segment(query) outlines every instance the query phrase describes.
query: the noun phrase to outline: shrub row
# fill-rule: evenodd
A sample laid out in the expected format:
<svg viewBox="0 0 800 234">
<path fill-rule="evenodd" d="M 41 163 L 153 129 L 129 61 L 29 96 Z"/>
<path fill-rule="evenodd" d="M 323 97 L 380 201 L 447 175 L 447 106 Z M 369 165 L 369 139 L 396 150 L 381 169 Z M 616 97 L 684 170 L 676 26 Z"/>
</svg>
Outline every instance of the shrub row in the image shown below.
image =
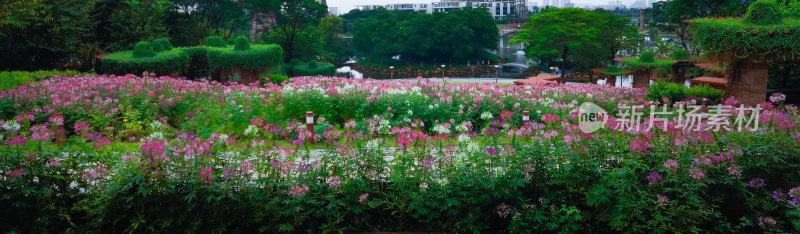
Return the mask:
<svg viewBox="0 0 800 234">
<path fill-rule="evenodd" d="M 54 70 L 43 70 L 41 71 L 35 71 L 31 72 L 23 71 L 10 71 L 0 72 L 0 90 L 5 90 L 14 89 L 26 83 L 32 82 L 36 82 L 40 81 L 44 79 L 51 78 L 56 75 L 65 76 L 73 76 L 79 74 L 79 71 L 69 70 L 62 71 Z"/>
<path fill-rule="evenodd" d="M 689 88 L 682 84 L 678 84 L 669 82 L 656 82 L 648 88 L 646 99 L 654 101 L 661 101 L 663 97 L 669 98 L 669 100 L 673 102 L 682 100 L 687 97 L 694 97 L 705 98 L 712 102 L 717 102 L 721 100 L 723 94 L 722 90 L 715 89 L 705 85 L 697 86 Z"/>
<path fill-rule="evenodd" d="M 334 76 L 336 71 L 335 72 L 335 67 L 333 64 L 323 63 L 319 63 L 315 61 L 311 61 L 307 63 L 302 63 L 294 65 L 290 64 L 285 66 L 284 71 L 291 74 L 295 76 L 320 76 L 318 75 L 327 76 Z"/>
</svg>

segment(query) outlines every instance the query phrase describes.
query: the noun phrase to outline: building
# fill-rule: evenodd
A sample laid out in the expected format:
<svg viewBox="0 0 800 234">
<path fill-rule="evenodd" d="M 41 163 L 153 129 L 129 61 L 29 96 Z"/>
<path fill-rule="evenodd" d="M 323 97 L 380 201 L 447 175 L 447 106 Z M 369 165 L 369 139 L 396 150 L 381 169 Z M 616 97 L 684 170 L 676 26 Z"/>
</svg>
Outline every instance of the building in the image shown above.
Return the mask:
<svg viewBox="0 0 800 234">
<path fill-rule="evenodd" d="M 422 4 L 406 3 L 400 3 L 398 4 L 389 4 L 384 6 L 385 9 L 390 10 L 408 11 L 411 12 L 418 11 L 427 13 L 431 13 L 433 9 L 429 6 L 432 4 L 420 3 Z"/>
<path fill-rule="evenodd" d="M 501 19 L 507 16 L 513 15 L 514 16 L 527 16 L 529 13 L 526 0 L 443 0 L 441 1 L 432 3 L 433 12 L 448 12 L 456 9 L 465 8 L 486 8 L 495 19 Z"/>
<path fill-rule="evenodd" d="M 375 10 L 379 8 L 386 8 L 382 5 L 355 5 L 356 9 L 361 10 Z"/>
</svg>

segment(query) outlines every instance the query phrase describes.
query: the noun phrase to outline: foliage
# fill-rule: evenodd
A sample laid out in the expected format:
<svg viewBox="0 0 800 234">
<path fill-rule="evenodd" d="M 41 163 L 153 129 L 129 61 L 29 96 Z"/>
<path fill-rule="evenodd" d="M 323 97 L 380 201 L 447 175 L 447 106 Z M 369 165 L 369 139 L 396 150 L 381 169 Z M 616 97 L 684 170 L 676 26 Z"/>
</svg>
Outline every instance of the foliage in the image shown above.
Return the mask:
<svg viewBox="0 0 800 234">
<path fill-rule="evenodd" d="M 144 41 L 136 44 L 133 51 L 133 57 L 136 58 L 147 58 L 155 56 L 156 51 L 154 50 L 157 50 L 153 48 L 149 42 L 144 42 Z"/>
<path fill-rule="evenodd" d="M 21 1 L 14 0 L 10 1 L 2 1 L 0 13 L 0 52 L 0 70 L 33 70 L 72 67 L 78 68 L 78 53 L 90 46 L 91 33 L 95 23 L 90 20 L 89 13 L 92 7 L 92 1 L 72 0 L 51 0 Z"/>
<path fill-rule="evenodd" d="M 750 24 L 738 19 L 697 19 L 690 24 L 689 28 L 694 34 L 692 41 L 713 56 L 720 57 L 725 60 L 745 58 L 756 60 L 766 60 L 770 59 L 783 60 L 793 60 L 800 59 L 800 45 L 797 44 L 800 39 L 800 20 L 784 20 L 783 24 L 765 25 Z"/>
<path fill-rule="evenodd" d="M 225 47 L 227 46 L 224 40 L 219 36 L 210 36 L 205 38 L 205 46 L 208 47 Z"/>
<path fill-rule="evenodd" d="M 274 12 L 277 26 L 270 35 L 273 39 L 266 42 L 271 43 L 275 43 L 280 45 L 284 52 L 284 61 L 288 61 L 296 57 L 306 55 L 303 53 L 297 53 L 297 47 L 307 46 L 310 41 L 298 41 L 298 39 L 314 39 L 312 35 L 314 31 L 309 28 L 317 24 L 318 22 L 327 12 L 327 5 L 315 0 L 297 0 L 275 1 L 268 0 L 266 1 L 251 1 L 249 4 L 255 9 L 265 12 Z M 316 52 L 311 55 L 316 55 Z"/>
<path fill-rule="evenodd" d="M 289 77 L 282 74 L 272 73 L 270 74 L 262 75 L 262 78 L 266 79 L 273 84 L 277 85 L 281 85 L 284 81 L 288 81 L 289 79 Z"/>
<path fill-rule="evenodd" d="M 165 37 L 167 31 L 163 23 L 164 11 L 169 1 L 157 0 L 155 1 L 119 1 L 111 11 L 108 28 L 108 39 L 106 49 L 110 51 L 122 51 L 132 49 L 137 42 L 144 41 L 148 41 L 160 38 Z"/>
<path fill-rule="evenodd" d="M 436 12 L 429 14 L 414 12 L 391 11 L 383 9 L 379 9 L 372 11 L 364 18 L 357 19 L 354 24 L 353 43 L 357 50 L 367 56 L 389 57 L 399 55 L 404 58 L 417 59 L 427 61 L 453 61 L 458 62 L 488 58 L 481 51 L 496 49 L 498 38 L 498 29 L 491 16 L 485 9 L 476 9 L 464 8 L 448 12 Z M 456 41 L 460 43 L 452 43 Z"/>
<path fill-rule="evenodd" d="M 250 44 L 249 40 L 245 37 L 243 36 L 239 36 L 241 37 L 237 37 L 234 46 L 234 51 L 245 51 L 250 49 Z"/>
<path fill-rule="evenodd" d="M 283 53 L 280 47 L 276 45 L 252 45 L 249 50 L 240 51 L 231 47 L 221 48 L 207 48 L 207 55 L 211 70 L 233 68 L 231 67 L 238 66 L 247 69 L 256 70 L 261 68 L 274 67 L 281 63 Z"/>
<path fill-rule="evenodd" d="M 691 58 L 688 51 L 684 49 L 678 48 L 676 49 L 674 49 L 672 53 L 671 59 L 676 61 L 683 60 L 687 60 L 691 59 Z"/>
<path fill-rule="evenodd" d="M 646 98 L 647 100 L 656 101 L 662 101 L 664 98 L 668 98 L 672 102 L 679 101 L 683 99 L 686 95 L 686 86 L 682 84 L 678 84 L 670 82 L 664 82 L 660 81 L 652 84 L 648 87 Z"/>
<path fill-rule="evenodd" d="M 291 66 L 287 66 L 287 69 L 290 69 L 292 76 L 331 76 L 335 75 L 335 67 L 333 64 L 323 63 L 319 63 L 312 60 L 307 63 Z"/>
<path fill-rule="evenodd" d="M 0 232 L 248 232 L 344 232 L 391 231 L 509 233 L 550 232 L 648 233 L 653 232 L 723 232 L 728 233 L 797 232 L 800 185 L 800 131 L 797 107 L 765 102 L 757 131 L 690 130 L 674 125 L 656 125 L 646 131 L 629 131 L 608 127 L 591 134 L 582 133 L 571 105 L 592 101 L 616 117 L 624 111 L 618 105 L 643 106 L 643 129 L 651 110 L 663 106 L 643 99 L 642 90 L 592 85 L 526 86 L 501 86 L 489 84 L 445 84 L 430 82 L 384 82 L 368 79 L 349 79 L 330 77 L 298 77 L 281 85 L 247 86 L 128 75 L 68 77 L 25 85 L 0 95 L 3 132 L 0 166 L 0 208 L 16 214 L 0 216 Z M 315 128 L 311 134 L 304 128 L 303 114 L 313 109 Z M 530 111 L 532 122 L 525 127 L 521 120 L 521 111 Z M 64 127 L 64 137 L 50 134 Z M 64 126 L 60 125 L 56 113 L 63 114 Z M 661 116 L 675 122 L 679 116 Z"/>
<path fill-rule="evenodd" d="M 56 76 L 74 76 L 80 73 L 76 71 L 70 70 L 61 71 L 55 70 L 44 70 L 40 71 L 29 72 L 21 71 L 6 71 L 0 72 L 0 90 L 4 90 L 15 89 L 20 86 L 30 82 L 37 82 L 43 80 L 52 78 Z"/>
<path fill-rule="evenodd" d="M 180 49 L 176 48 L 171 50 L 155 53 L 150 57 L 139 57 L 135 55 L 137 51 L 127 51 L 119 52 L 108 55 L 104 58 L 102 67 L 104 73 L 121 75 L 128 74 L 141 74 L 146 71 L 149 72 L 154 72 L 162 74 L 169 74 L 179 72 L 183 69 L 188 67 L 189 63 L 189 56 Z M 140 42 L 140 44 L 148 42 Z"/>
<path fill-rule="evenodd" d="M 720 101 L 723 96 L 723 91 L 718 89 L 712 88 L 710 86 L 706 85 L 698 85 L 700 86 L 695 86 L 687 89 L 685 93 L 687 97 L 688 96 L 694 96 L 709 99 L 711 102 L 715 102 Z"/>
<path fill-rule="evenodd" d="M 689 34 L 688 25 L 684 20 L 689 20 L 710 17 L 733 17 L 743 15 L 747 10 L 748 5 L 756 0 L 669 0 L 665 1 L 658 1 L 654 3 L 654 7 L 646 14 L 653 16 L 654 22 L 653 26 L 661 30 L 674 32 L 679 36 L 681 44 L 684 48 L 688 48 L 687 44 L 689 41 Z"/>
<path fill-rule="evenodd" d="M 617 66 L 609 66 L 609 67 L 600 71 L 601 72 L 608 75 L 618 76 L 622 76 L 630 74 L 629 73 L 629 72 L 623 69 L 621 69 Z"/>
<path fill-rule="evenodd" d="M 653 51 L 646 51 L 638 58 L 630 58 L 622 60 L 622 64 L 627 67 L 638 69 L 639 68 L 656 69 L 660 69 L 663 71 L 668 71 L 673 61 L 672 59 L 661 59 L 655 60 Z"/>
<path fill-rule="evenodd" d="M 775 0 L 759 0 L 749 6 L 744 18 L 744 22 L 752 24 L 761 25 L 769 25 L 778 24 L 782 23 L 782 17 L 779 6 Z"/>
<path fill-rule="evenodd" d="M 169 38 L 161 38 L 154 40 L 150 43 L 152 47 L 154 52 L 160 52 L 169 50 L 173 50 L 173 46 L 170 41 Z"/>
</svg>

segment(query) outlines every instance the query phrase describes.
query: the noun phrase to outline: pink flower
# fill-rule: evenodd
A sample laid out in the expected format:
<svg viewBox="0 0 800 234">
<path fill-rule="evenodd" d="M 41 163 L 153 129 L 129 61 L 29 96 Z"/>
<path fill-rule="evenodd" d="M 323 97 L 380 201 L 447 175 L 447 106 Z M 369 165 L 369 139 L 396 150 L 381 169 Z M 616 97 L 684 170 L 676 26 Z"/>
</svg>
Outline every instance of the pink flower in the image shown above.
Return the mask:
<svg viewBox="0 0 800 234">
<path fill-rule="evenodd" d="M 50 129 L 49 130 L 45 124 L 39 124 L 31 127 L 31 140 L 38 141 L 50 141 L 53 137 L 53 133 Z"/>
<path fill-rule="evenodd" d="M 668 160 L 663 163 L 665 164 L 663 164 L 666 169 L 672 171 L 674 174 L 679 169 L 679 165 L 677 161 L 673 160 Z"/>
<path fill-rule="evenodd" d="M 15 137 L 11 139 L 6 143 L 10 146 L 19 145 L 25 145 L 27 141 L 24 137 L 20 136 L 15 136 Z"/>
<path fill-rule="evenodd" d="M 302 196 L 304 196 L 307 191 L 309 191 L 309 187 L 306 185 L 298 185 L 296 186 L 292 186 L 290 189 L 290 194 L 295 197 Z"/>
<path fill-rule="evenodd" d="M 88 131 L 91 126 L 90 124 L 84 121 L 78 121 L 80 122 L 76 122 L 73 127 L 76 135 L 80 135 L 85 132 Z"/>
<path fill-rule="evenodd" d="M 669 204 L 669 200 L 667 196 L 660 194 L 658 194 L 657 197 L 657 202 L 659 206 L 667 206 Z"/>
<path fill-rule="evenodd" d="M 210 184 L 213 182 L 213 169 L 212 167 L 208 167 L 204 169 L 201 169 L 200 172 L 200 179 L 203 183 Z"/>
<path fill-rule="evenodd" d="M 7 174 L 11 177 L 17 177 L 23 175 L 26 170 L 23 168 L 18 168 L 20 169 L 13 170 Z"/>
<path fill-rule="evenodd" d="M 692 168 L 690 168 L 689 172 L 691 177 L 695 179 L 700 180 L 706 177 L 705 176 L 704 172 L 699 168 L 695 167 Z"/>
<path fill-rule="evenodd" d="M 341 185 L 341 180 L 339 176 L 332 176 L 327 179 L 326 182 L 328 185 L 329 186 L 335 188 L 339 188 Z"/>
<path fill-rule="evenodd" d="M 56 158 L 51 158 L 47 160 L 46 166 L 48 167 L 59 166 L 61 164 L 61 160 L 60 160 Z"/>
<path fill-rule="evenodd" d="M 359 196 L 359 202 L 362 203 L 368 198 L 369 194 L 370 193 L 363 193 L 363 194 Z"/>
<path fill-rule="evenodd" d="M 659 173 L 655 172 L 651 172 L 646 178 L 648 179 L 650 185 L 654 184 L 662 180 L 663 180 L 663 178 Z"/>
</svg>

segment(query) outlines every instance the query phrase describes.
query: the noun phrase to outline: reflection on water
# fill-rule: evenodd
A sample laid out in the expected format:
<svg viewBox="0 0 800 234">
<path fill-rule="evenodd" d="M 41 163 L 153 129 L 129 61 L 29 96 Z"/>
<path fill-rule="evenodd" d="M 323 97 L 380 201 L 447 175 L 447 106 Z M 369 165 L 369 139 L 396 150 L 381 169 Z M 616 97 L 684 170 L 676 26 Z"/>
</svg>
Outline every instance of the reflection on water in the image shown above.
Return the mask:
<svg viewBox="0 0 800 234">
<path fill-rule="evenodd" d="M 528 64 L 527 59 L 523 50 L 523 43 L 511 43 L 510 40 L 514 35 L 513 33 L 512 35 L 502 36 L 498 43 L 498 51 L 489 51 L 502 58 L 512 59 L 506 63 L 511 62 L 524 64 Z"/>
</svg>

